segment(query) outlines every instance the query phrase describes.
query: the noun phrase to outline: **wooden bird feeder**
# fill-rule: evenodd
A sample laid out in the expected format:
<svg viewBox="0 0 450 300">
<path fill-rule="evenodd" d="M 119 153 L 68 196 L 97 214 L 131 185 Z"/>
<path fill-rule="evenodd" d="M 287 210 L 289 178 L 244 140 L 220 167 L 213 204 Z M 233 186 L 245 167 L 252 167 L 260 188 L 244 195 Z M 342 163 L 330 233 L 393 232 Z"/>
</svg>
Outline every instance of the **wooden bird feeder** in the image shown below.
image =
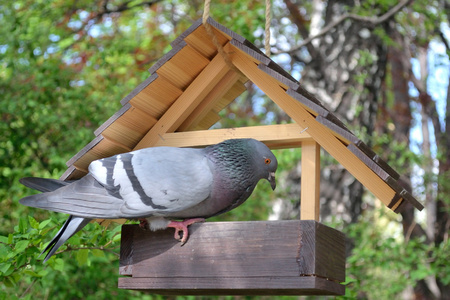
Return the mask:
<svg viewBox="0 0 450 300">
<path fill-rule="evenodd" d="M 150 76 L 121 101 L 123 107 L 94 132 L 97 137 L 66 163 L 69 168 L 61 178 L 65 180 L 77 179 L 87 174 L 90 161 L 124 152 L 153 146 L 204 147 L 227 139 L 252 137 L 263 142 L 272 149 L 302 147 L 301 220 L 287 221 L 209 222 L 191 225 L 189 240 L 182 248 L 173 237 L 173 230 L 152 232 L 141 230 L 138 225 L 123 225 L 122 230 L 119 288 L 143 290 L 153 293 L 195 295 L 344 295 L 345 289 L 341 283 L 345 281 L 345 251 L 344 234 L 319 222 L 320 146 L 330 154 L 391 210 L 397 212 L 406 201 L 420 209 L 424 208 L 411 194 L 398 184 L 399 175 L 349 130 L 313 96 L 303 90 L 297 81 L 247 40 L 211 19 L 207 20 L 229 60 L 218 52 L 200 19 L 170 44 L 174 48 L 149 69 Z M 294 123 L 229 129 L 208 129 L 220 119 L 218 113 L 245 90 L 244 83 L 251 80 L 274 102 L 290 116 Z"/>
</svg>

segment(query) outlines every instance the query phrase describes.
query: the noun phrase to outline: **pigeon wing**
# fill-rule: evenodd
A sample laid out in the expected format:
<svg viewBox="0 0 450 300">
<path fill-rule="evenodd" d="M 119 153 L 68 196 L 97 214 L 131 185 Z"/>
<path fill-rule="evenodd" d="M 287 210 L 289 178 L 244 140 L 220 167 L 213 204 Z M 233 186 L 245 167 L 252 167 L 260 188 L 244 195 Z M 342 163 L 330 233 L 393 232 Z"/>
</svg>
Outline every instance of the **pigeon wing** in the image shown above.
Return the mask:
<svg viewBox="0 0 450 300">
<path fill-rule="evenodd" d="M 65 213 L 84 218 L 136 218 L 154 216 L 167 216 L 188 209 L 209 198 L 211 193 L 213 178 L 208 160 L 200 149 L 188 149 L 164 147 L 148 148 L 118 155 L 92 162 L 89 168 L 90 173 L 79 180 L 51 192 L 34 195 L 23 198 L 19 201 L 25 205 Z"/>
<path fill-rule="evenodd" d="M 169 216 L 173 213 L 185 210 L 209 198 L 212 189 L 213 177 L 209 162 L 202 149 L 162 147 L 156 147 L 134 151 L 95 161 L 89 167 L 90 174 L 108 190 L 110 194 L 124 200 L 117 215 L 124 218 L 152 216 Z"/>
</svg>

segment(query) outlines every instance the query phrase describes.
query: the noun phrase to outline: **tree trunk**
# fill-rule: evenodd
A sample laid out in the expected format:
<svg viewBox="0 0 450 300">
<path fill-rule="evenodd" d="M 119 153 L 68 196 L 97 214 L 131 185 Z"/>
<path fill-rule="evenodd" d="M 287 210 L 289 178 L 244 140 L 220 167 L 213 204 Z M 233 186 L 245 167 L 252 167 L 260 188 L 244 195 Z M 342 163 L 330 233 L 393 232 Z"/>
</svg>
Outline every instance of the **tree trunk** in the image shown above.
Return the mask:
<svg viewBox="0 0 450 300">
<path fill-rule="evenodd" d="M 361 23 L 350 20 L 343 22 L 328 33 L 309 44 L 307 48 L 311 58 L 304 68 L 300 82 L 308 91 L 314 94 L 332 111 L 364 140 L 370 142 L 370 137 L 374 130 L 378 101 L 385 70 L 386 49 L 376 35 L 368 28 L 364 27 Z M 357 218 L 361 213 L 364 188 L 354 177 L 341 167 L 332 163 L 323 165 L 321 177 L 321 216 L 323 221 L 329 221 L 332 216 L 343 220 L 348 223 L 356 222 Z M 328 1 L 325 12 L 321 10 L 323 6 L 313 6 L 318 8 L 311 17 L 311 21 L 325 16 L 325 26 L 339 17 L 346 11 L 348 5 L 352 5 L 352 1 L 333 1 Z M 298 27 L 304 25 L 304 20 L 293 20 Z M 291 17 L 296 18 L 299 14 L 291 11 Z M 310 32 L 318 32 L 317 28 L 310 28 Z M 299 174 L 294 173 L 292 175 L 295 179 Z M 298 32 L 303 33 L 304 29 L 300 28 Z M 289 10 L 296 9 L 288 5 Z M 311 22 L 316 25 L 320 22 Z M 285 4 L 291 2 L 286 0 Z"/>
</svg>

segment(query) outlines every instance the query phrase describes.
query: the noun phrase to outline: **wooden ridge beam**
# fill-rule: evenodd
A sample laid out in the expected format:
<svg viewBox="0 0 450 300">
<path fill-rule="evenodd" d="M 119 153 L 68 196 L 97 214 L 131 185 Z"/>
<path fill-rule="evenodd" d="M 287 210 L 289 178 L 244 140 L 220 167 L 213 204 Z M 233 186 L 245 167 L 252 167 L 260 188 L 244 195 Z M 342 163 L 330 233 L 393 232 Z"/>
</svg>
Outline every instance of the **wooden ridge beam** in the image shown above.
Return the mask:
<svg viewBox="0 0 450 300">
<path fill-rule="evenodd" d="M 266 144 L 269 148 L 274 149 L 301 147 L 302 142 L 307 141 L 313 141 L 310 135 L 297 124 L 285 124 L 243 127 L 237 128 L 215 129 L 194 131 L 182 132 L 168 133 L 161 135 L 159 139 L 155 142 L 154 146 L 190 147 L 203 147 L 221 142 L 227 139 L 242 138 L 254 138 Z"/>
</svg>

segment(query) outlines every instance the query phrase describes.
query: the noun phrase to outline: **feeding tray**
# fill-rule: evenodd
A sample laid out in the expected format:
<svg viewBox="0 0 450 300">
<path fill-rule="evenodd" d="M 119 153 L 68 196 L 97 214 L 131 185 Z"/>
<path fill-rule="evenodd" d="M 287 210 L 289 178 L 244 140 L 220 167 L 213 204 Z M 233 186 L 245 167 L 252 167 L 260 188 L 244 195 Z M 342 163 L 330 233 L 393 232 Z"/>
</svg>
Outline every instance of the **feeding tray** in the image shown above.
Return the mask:
<svg viewBox="0 0 450 300">
<path fill-rule="evenodd" d="M 152 231 L 142 229 L 137 225 L 123 225 L 122 230 L 120 261 L 120 275 L 127 276 L 119 278 L 119 288 L 142 290 L 153 294 L 178 295 L 344 295 L 345 289 L 341 282 L 345 281 L 345 239 L 343 233 L 312 220 L 295 220 L 291 221 L 212 222 L 191 225 L 189 240 L 183 247 L 174 238 L 174 230 Z"/>
</svg>

